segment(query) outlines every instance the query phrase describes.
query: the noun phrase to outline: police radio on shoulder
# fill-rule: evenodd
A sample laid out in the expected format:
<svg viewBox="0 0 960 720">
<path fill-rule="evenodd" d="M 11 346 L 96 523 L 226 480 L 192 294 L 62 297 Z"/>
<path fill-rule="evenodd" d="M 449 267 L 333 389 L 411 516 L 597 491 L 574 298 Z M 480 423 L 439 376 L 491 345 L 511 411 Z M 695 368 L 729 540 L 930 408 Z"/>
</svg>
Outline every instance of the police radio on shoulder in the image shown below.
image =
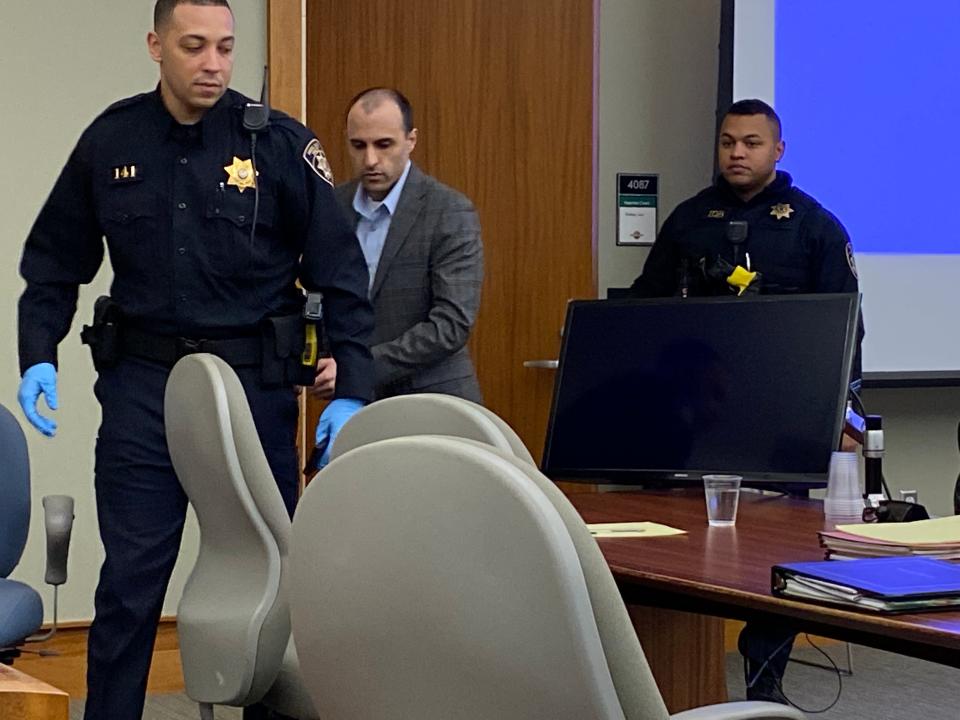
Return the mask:
<svg viewBox="0 0 960 720">
<path fill-rule="evenodd" d="M 250 236 L 250 248 L 253 249 L 259 212 L 259 202 L 260 198 L 256 156 L 256 149 L 257 133 L 264 131 L 268 128 L 270 114 L 268 89 L 269 67 L 264 65 L 264 75 L 260 103 L 249 102 L 244 106 L 242 122 L 244 128 L 250 132 L 250 146 L 251 162 L 254 180 L 254 208 L 251 225 Z"/>
<path fill-rule="evenodd" d="M 264 75 L 260 103 L 249 102 L 244 106 L 243 117 L 243 127 L 254 135 L 257 133 L 267 129 L 269 123 L 270 109 L 268 99 L 268 85 L 269 71 L 268 66 L 264 66 Z"/>
</svg>

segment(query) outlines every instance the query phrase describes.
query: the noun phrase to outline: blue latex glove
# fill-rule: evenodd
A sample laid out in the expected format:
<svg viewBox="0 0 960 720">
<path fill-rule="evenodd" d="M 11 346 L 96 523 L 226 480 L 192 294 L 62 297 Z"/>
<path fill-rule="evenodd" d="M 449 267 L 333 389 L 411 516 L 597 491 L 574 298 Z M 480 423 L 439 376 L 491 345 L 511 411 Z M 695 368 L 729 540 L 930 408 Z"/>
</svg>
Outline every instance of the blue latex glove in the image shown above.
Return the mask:
<svg viewBox="0 0 960 720">
<path fill-rule="evenodd" d="M 55 435 L 57 427 L 56 422 L 39 414 L 37 407 L 39 396 L 44 394 L 47 406 L 52 410 L 56 410 L 58 406 L 57 395 L 57 371 L 51 363 L 40 363 L 29 367 L 23 375 L 18 394 L 18 400 L 27 420 L 39 431 L 44 435 L 50 437 Z"/>
<path fill-rule="evenodd" d="M 338 433 L 345 423 L 358 411 L 365 405 L 364 401 L 353 398 L 338 398 L 333 400 L 326 406 L 319 419 L 316 431 L 316 444 L 318 452 L 322 447 L 322 453 L 317 462 L 317 469 L 323 468 L 330 461 L 330 451 Z"/>
</svg>

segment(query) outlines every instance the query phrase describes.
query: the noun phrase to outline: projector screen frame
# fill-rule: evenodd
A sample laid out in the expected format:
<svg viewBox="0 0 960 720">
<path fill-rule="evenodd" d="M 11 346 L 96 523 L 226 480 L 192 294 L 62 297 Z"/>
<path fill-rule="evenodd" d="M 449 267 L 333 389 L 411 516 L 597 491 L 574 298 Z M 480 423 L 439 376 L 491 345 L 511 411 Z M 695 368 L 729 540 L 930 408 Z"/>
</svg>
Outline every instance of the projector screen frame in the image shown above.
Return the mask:
<svg viewBox="0 0 960 720">
<path fill-rule="evenodd" d="M 716 130 L 718 135 L 724 112 L 734 102 L 735 42 L 735 31 L 737 12 L 737 0 L 721 0 L 720 27 L 718 49 L 718 72 L 716 118 Z M 891 370 L 875 371 L 863 370 L 863 388 L 960 387 L 960 368 L 949 370 Z M 714 176 L 718 173 L 715 150 L 711 148 L 714 160 Z M 869 317 L 865 317 L 866 332 L 869 333 Z M 740 0 L 747 5 L 757 2 L 757 0 Z M 773 100 L 773 98 L 760 98 L 766 100 Z"/>
</svg>

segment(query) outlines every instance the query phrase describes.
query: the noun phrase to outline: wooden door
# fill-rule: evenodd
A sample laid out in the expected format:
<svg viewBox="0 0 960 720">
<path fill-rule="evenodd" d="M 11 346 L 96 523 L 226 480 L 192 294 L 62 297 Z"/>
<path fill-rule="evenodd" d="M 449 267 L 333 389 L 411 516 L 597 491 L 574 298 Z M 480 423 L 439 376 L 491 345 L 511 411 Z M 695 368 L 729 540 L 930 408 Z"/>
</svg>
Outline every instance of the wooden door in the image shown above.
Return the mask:
<svg viewBox="0 0 960 720">
<path fill-rule="evenodd" d="M 515 427 L 535 456 L 541 453 L 555 373 L 522 367 L 525 360 L 556 358 L 567 299 L 596 296 L 594 217 L 595 177 L 595 0 L 363 0 L 310 0 L 306 8 L 306 65 L 307 123 L 323 142 L 338 182 L 350 178 L 343 124 L 347 103 L 359 90 L 376 85 L 397 87 L 411 99 L 419 134 L 413 159 L 423 170 L 470 196 L 480 213 L 485 252 L 485 277 L 481 312 L 470 343 L 486 404 Z"/>
</svg>

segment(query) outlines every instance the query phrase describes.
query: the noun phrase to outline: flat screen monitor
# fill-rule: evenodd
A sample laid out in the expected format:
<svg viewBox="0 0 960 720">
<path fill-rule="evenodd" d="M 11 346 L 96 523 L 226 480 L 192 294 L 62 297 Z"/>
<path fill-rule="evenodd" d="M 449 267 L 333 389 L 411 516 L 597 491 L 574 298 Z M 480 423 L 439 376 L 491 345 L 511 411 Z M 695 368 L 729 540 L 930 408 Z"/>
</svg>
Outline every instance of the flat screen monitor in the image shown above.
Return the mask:
<svg viewBox="0 0 960 720">
<path fill-rule="evenodd" d="M 728 298 L 574 301 L 569 303 L 542 468 L 552 479 L 620 483 L 698 483 L 706 473 L 742 474 L 745 484 L 824 485 L 831 452 L 839 447 L 854 351 L 859 300 L 856 293 Z"/>
</svg>

